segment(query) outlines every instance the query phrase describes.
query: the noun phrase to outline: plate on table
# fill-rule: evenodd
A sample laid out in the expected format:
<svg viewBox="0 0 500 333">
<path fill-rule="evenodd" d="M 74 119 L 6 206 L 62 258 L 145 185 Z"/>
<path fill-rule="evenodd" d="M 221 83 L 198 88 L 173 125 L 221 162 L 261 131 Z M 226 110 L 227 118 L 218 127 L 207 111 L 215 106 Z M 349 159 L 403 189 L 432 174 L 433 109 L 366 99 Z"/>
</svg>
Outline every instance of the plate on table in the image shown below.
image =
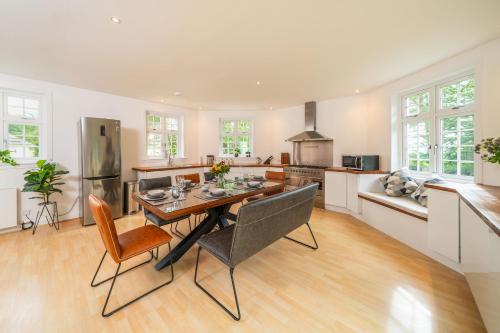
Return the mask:
<svg viewBox="0 0 500 333">
<path fill-rule="evenodd" d="M 169 192 L 168 192 L 164 190 L 151 190 L 147 192 L 145 196 L 148 200 L 161 200 L 165 199 L 169 197 Z"/>
<path fill-rule="evenodd" d="M 266 179 L 262 176 L 255 176 L 251 179 L 254 181 L 263 181 Z"/>
<path fill-rule="evenodd" d="M 209 194 L 213 197 L 221 197 L 225 195 L 226 195 L 226 191 L 223 189 L 213 189 L 209 191 Z"/>
<path fill-rule="evenodd" d="M 252 188 L 261 188 L 262 186 L 261 182 L 257 181 L 251 181 L 247 182 L 247 187 Z"/>
</svg>

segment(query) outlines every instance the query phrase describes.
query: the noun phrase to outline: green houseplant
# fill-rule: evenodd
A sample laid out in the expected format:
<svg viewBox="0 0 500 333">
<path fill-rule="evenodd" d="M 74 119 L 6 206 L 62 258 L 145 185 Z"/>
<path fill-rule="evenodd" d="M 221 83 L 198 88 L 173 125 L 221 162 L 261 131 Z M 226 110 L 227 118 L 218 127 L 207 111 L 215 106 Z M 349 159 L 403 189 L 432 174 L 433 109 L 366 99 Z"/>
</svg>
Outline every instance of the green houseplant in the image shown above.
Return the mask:
<svg viewBox="0 0 500 333">
<path fill-rule="evenodd" d="M 40 195 L 29 199 L 36 199 L 34 198 L 42 199 L 45 204 L 49 203 L 49 198 L 52 193 L 62 193 L 62 190 L 55 186 L 66 184 L 60 181 L 62 179 L 62 175 L 70 173 L 69 171 L 57 170 L 57 165 L 53 162 L 48 162 L 45 160 L 40 160 L 36 162 L 36 168 L 28 171 L 24 173 L 24 179 L 26 182 L 21 192 L 34 192 Z"/>
<path fill-rule="evenodd" d="M 235 148 L 234 149 L 234 157 L 238 157 L 241 152 L 239 148 L 237 147 Z"/>
<path fill-rule="evenodd" d="M 498 138 L 492 138 L 482 139 L 480 144 L 476 144 L 475 151 L 476 153 L 481 155 L 482 160 L 495 164 L 500 164 L 500 137 Z"/>
<path fill-rule="evenodd" d="M 11 156 L 11 151 L 7 150 L 0 150 L 0 163 L 12 165 L 12 166 L 16 166 L 17 164 L 17 163 Z"/>
</svg>

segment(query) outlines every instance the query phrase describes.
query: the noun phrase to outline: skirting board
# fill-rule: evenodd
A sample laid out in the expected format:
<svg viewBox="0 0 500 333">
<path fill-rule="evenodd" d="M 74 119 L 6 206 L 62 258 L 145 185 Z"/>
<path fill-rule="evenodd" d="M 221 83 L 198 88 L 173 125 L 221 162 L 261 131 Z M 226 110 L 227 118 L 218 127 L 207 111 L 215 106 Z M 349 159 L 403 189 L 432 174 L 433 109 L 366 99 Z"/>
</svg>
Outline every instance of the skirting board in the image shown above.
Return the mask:
<svg viewBox="0 0 500 333">
<path fill-rule="evenodd" d="M 5 234 L 19 231 L 23 231 L 20 225 L 18 225 L 18 226 L 10 228 L 8 228 L 0 230 L 0 234 Z M 81 217 L 76 217 L 78 218 L 74 218 L 63 220 L 60 221 L 61 224 L 65 224 L 73 222 L 74 223 L 80 223 Z M 41 222 L 37 229 L 38 232 L 38 228 L 42 228 L 49 227 L 48 224 L 44 223 L 43 225 Z M 26 230 L 25 231 L 33 230 L 31 228 Z"/>
</svg>

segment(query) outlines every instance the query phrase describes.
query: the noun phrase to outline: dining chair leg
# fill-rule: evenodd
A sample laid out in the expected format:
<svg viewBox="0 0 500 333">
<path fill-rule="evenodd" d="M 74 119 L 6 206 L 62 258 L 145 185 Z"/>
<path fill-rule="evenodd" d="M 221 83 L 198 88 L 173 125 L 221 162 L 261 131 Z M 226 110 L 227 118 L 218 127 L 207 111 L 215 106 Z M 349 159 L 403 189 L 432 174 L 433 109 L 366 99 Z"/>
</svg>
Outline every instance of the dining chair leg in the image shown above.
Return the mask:
<svg viewBox="0 0 500 333">
<path fill-rule="evenodd" d="M 175 226 L 174 230 L 171 230 L 173 234 L 182 239 L 183 239 L 187 236 L 182 233 L 182 232 L 178 230 L 178 225 L 180 221 L 177 221 L 175 225 Z M 189 221 L 189 218 L 188 219 Z"/>
<path fill-rule="evenodd" d="M 105 279 L 95 284 L 95 280 L 106 256 L 107 252 L 106 250 L 99 264 L 97 269 L 91 282 L 91 287 L 96 287 L 102 284 L 103 283 L 113 279 L 113 276 Z M 150 252 L 151 258 L 148 260 L 138 264 L 118 274 L 119 275 L 123 274 L 131 270 L 141 266 L 150 262 L 151 262 L 154 257 L 154 256 L 151 250 Z"/>
<path fill-rule="evenodd" d="M 144 226 L 146 226 L 146 225 L 148 221 L 149 220 L 145 219 Z"/>
<path fill-rule="evenodd" d="M 104 305 L 102 311 L 101 315 L 104 317 L 108 317 L 120 310 L 137 301 L 155 291 L 171 283 L 174 279 L 174 272 L 173 263 L 171 266 L 171 278 L 167 281 L 153 288 L 137 297 L 126 303 L 106 313 L 106 310 L 108 303 L 110 297 L 117 277 L 122 274 L 130 270 L 129 269 L 120 273 L 119 272 L 122 263 L 119 263 L 114 276 L 112 278 L 112 282 Z M 169 257 L 171 254 L 171 248 L 170 243 L 168 243 L 169 251 Z M 102 259 L 101 262 L 102 265 Z M 104 260 L 104 255 L 103 258 Z"/>
<path fill-rule="evenodd" d="M 287 236 L 283 237 L 289 240 L 299 244 L 305 246 L 314 250 L 317 250 L 319 247 L 316 240 L 312 230 L 309 224 L 310 223 L 306 223 L 306 227 L 307 226 L 309 230 L 315 245 L 313 246 L 302 242 L 294 239 Z"/>
<path fill-rule="evenodd" d="M 224 310 L 235 320 L 238 321 L 241 319 L 241 315 L 240 310 L 237 294 L 235 285 L 233 273 L 234 273 L 234 267 L 230 267 L 229 270 L 232 285 L 237 311 L 237 315 L 234 314 L 227 308 L 218 300 L 197 282 L 197 274 L 199 262 L 200 254 L 202 248 L 200 246 L 198 249 L 196 262 L 195 271 L 194 281 L 197 287 L 198 287 L 203 291 L 215 302 Z"/>
</svg>

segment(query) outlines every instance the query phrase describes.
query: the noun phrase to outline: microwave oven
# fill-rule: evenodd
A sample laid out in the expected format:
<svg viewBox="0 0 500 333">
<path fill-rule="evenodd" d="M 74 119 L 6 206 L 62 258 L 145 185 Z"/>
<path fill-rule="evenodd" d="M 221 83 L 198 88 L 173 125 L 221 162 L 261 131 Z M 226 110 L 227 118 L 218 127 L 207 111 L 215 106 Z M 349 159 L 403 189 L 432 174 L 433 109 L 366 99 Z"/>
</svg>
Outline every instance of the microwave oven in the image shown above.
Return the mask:
<svg viewBox="0 0 500 333">
<path fill-rule="evenodd" d="M 379 155 L 342 155 L 342 166 L 351 169 L 357 170 L 368 171 L 379 170 Z"/>
</svg>

